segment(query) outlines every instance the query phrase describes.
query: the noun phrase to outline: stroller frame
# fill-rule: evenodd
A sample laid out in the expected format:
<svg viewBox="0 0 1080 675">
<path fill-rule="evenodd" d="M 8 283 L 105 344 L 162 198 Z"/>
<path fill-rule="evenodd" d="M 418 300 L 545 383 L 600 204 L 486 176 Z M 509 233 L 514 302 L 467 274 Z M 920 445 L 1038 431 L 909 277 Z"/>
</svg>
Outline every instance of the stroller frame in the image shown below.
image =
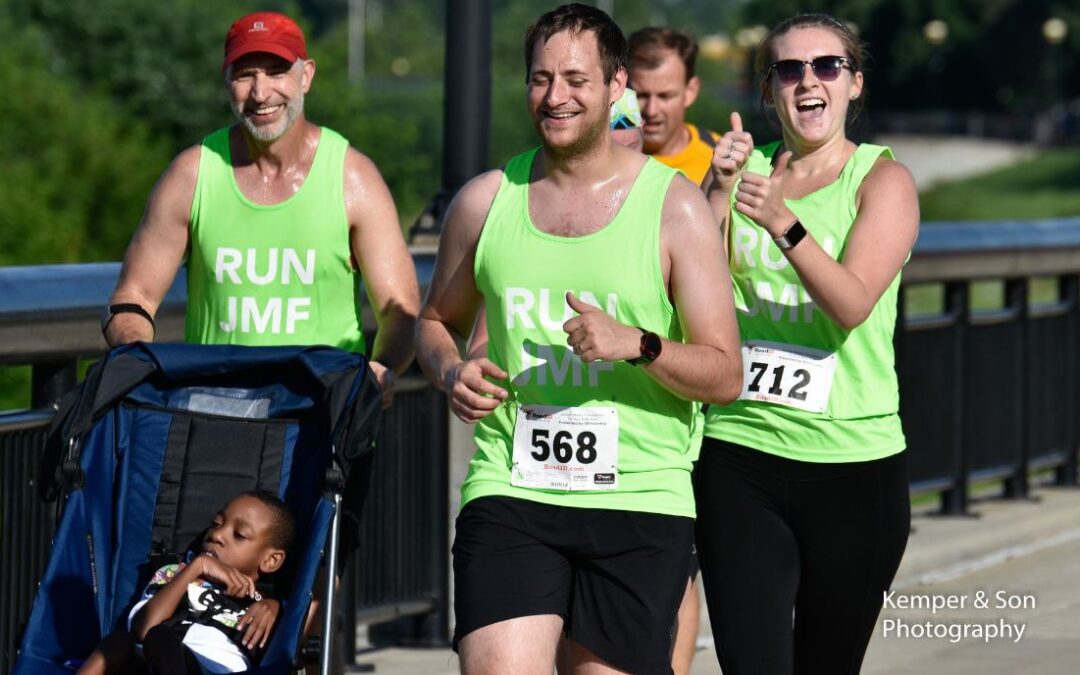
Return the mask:
<svg viewBox="0 0 1080 675">
<path fill-rule="evenodd" d="M 299 535 L 287 562 L 293 571 L 275 631 L 261 661 L 246 673 L 284 672 L 299 664 L 299 641 L 320 559 L 325 561 L 322 673 L 330 673 L 336 585 L 331 577 L 341 554 L 341 509 L 358 511 L 367 490 L 366 480 L 381 410 L 379 389 L 363 357 L 327 347 L 261 348 L 215 346 L 135 344 L 117 348 L 92 368 L 83 384 L 64 399 L 51 429 L 38 480 L 42 496 L 63 508 L 46 573 L 37 593 L 14 673 L 69 673 L 72 658 L 86 657 L 86 647 L 117 627 L 140 586 L 133 573 L 151 567 L 151 553 L 162 548 L 174 554 L 205 526 L 217 505 L 207 499 L 219 485 L 238 492 L 269 484 L 291 505 L 296 516 Z M 65 615 L 73 612 L 97 613 L 98 624 L 73 638 L 64 632 L 84 629 Z M 246 429 L 245 442 L 260 434 L 250 450 L 222 439 L 228 429 Z M 226 478 L 206 473 L 206 466 L 225 466 Z M 109 518 L 93 511 L 111 504 Z M 207 409 L 224 401 L 225 412 Z"/>
</svg>

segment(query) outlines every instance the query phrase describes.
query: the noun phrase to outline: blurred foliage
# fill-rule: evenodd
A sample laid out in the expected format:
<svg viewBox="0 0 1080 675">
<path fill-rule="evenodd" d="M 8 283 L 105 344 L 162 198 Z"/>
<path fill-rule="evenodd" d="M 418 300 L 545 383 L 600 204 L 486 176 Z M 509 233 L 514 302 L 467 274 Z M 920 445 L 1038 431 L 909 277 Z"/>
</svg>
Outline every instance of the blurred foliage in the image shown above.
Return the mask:
<svg viewBox="0 0 1080 675">
<path fill-rule="evenodd" d="M 0 411 L 8 412 L 30 408 L 31 400 L 31 366 L 17 366 L 15 367 L 0 367 Z"/>
<path fill-rule="evenodd" d="M 147 192 L 169 160 L 169 145 L 155 136 L 148 124 L 120 113 L 105 94 L 83 90 L 53 69 L 46 36 L 37 31 L 12 31 L 0 17 L 0 31 L 9 38 L 0 44 L 0 89 L 10 94 L 0 98 L 0 116 L 5 132 L 0 134 L 0 164 L 3 168 L 0 195 L 0 265 L 52 262 L 71 262 L 115 258 L 126 243 L 130 228 L 139 218 Z"/>
<path fill-rule="evenodd" d="M 748 0 L 741 10 L 740 24 L 769 26 L 797 12 L 826 11 L 855 24 L 871 55 L 868 71 L 870 106 L 895 110 L 945 108 L 1023 113 L 1039 109 L 1055 100 L 1075 98 L 1080 92 L 1080 5 L 1073 0 Z M 1043 24 L 1050 18 L 1062 19 L 1068 30 L 1061 44 L 1054 44 L 1043 37 Z M 943 40 L 934 45 L 925 35 L 926 24 L 932 20 L 943 21 L 948 31 Z"/>
<path fill-rule="evenodd" d="M 224 33 L 232 20 L 252 9 L 275 9 L 293 14 L 305 29 L 319 70 L 307 103 L 310 119 L 338 130 L 377 163 L 387 180 L 406 228 L 440 186 L 445 0 L 366 0 L 364 20 L 364 73 L 356 82 L 348 77 L 349 0 L 171 0 L 167 3 L 136 0 L 0 0 L 0 83 L 10 94 L 0 104 L 0 160 L 3 164 L 0 264 L 118 259 L 142 211 L 148 192 L 171 156 L 231 120 L 222 85 L 220 63 Z M 740 109 L 750 130 L 771 138 L 747 79 L 747 51 L 735 46 L 740 28 L 772 23 L 798 10 L 825 9 L 856 23 L 873 56 L 869 78 L 872 109 L 910 109 L 942 106 L 1025 112 L 1076 90 L 1080 67 L 1070 56 L 1080 51 L 1080 5 L 1060 0 L 738 0 L 720 4 L 696 0 L 600 0 L 628 34 L 647 25 L 669 25 L 726 45 L 718 58 L 699 57 L 703 93 L 688 115 L 691 120 L 723 132 L 731 109 Z M 529 23 L 556 4 L 548 0 L 492 0 L 493 74 L 490 152 L 493 167 L 537 141 L 524 105 L 522 37 Z M 1069 28 L 1063 44 L 1050 45 L 1041 37 L 1042 22 L 1051 15 L 1063 17 Z M 950 30 L 943 44 L 931 45 L 922 34 L 929 19 L 945 20 Z"/>
<path fill-rule="evenodd" d="M 222 92 L 221 61 L 223 38 L 231 21 L 248 11 L 252 3 L 239 0 L 171 0 L 167 2 L 143 2 L 136 0 L 2 0 L 9 5 L 16 24 L 39 29 L 53 75 L 68 80 L 81 90 L 108 95 L 120 111 L 144 122 L 182 148 L 230 118 Z M 293 10 L 293 3 L 270 0 L 259 3 L 259 9 Z"/>
</svg>

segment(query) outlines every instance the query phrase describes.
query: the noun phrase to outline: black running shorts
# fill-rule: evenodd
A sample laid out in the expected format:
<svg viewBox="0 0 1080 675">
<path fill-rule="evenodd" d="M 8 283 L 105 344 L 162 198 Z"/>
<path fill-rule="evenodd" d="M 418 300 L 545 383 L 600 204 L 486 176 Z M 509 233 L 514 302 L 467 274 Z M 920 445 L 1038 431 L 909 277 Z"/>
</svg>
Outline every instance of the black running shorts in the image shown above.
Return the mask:
<svg viewBox="0 0 1080 675">
<path fill-rule="evenodd" d="M 639 512 L 561 507 L 512 498 L 484 497 L 466 504 L 457 519 L 453 556 L 456 620 L 454 649 L 465 635 L 479 628 L 513 618 L 546 614 L 561 615 L 567 636 L 616 667 L 635 673 L 670 673 L 670 654 L 677 611 L 686 585 L 694 522 L 691 518 Z"/>
</svg>

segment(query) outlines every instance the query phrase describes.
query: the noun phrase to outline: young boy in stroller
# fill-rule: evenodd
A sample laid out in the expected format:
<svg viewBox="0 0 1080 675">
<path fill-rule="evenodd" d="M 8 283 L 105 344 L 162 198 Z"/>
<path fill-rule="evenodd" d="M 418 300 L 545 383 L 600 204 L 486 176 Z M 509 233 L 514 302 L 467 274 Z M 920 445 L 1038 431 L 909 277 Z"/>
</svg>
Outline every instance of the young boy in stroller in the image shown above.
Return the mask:
<svg viewBox="0 0 1080 675">
<path fill-rule="evenodd" d="M 202 540 L 200 551 L 192 551 L 187 563 L 172 563 L 158 569 L 128 616 L 129 631 L 116 631 L 105 638 L 77 672 L 82 675 L 109 675 L 123 673 L 151 673 L 155 675 L 182 675 L 246 671 L 265 645 L 273 629 L 281 604 L 274 598 L 264 598 L 256 586 L 260 578 L 280 570 L 295 534 L 295 524 L 286 504 L 268 491 L 247 491 L 235 497 L 215 515 Z"/>
</svg>

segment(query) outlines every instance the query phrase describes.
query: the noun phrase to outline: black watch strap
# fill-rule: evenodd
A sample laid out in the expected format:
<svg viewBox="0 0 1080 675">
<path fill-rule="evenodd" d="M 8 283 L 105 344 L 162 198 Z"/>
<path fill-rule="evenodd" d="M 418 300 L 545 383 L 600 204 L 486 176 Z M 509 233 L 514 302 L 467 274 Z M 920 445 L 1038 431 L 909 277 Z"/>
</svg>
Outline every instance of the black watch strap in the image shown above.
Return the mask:
<svg viewBox="0 0 1080 675">
<path fill-rule="evenodd" d="M 132 313 L 140 315 L 150 323 L 152 330 L 156 332 L 156 326 L 153 318 L 149 312 L 139 304 L 133 303 L 116 303 L 108 306 L 101 320 L 101 331 L 104 336 L 108 327 L 117 314 Z"/>
<path fill-rule="evenodd" d="M 655 333 L 651 332 L 639 327 L 642 334 L 639 345 L 640 356 L 626 361 L 631 365 L 637 366 L 651 363 L 659 357 L 662 347 L 662 342 L 660 337 Z"/>
<path fill-rule="evenodd" d="M 781 251 L 786 251 L 795 247 L 807 234 L 805 229 L 799 220 L 795 220 L 779 237 L 773 239 Z"/>
</svg>

